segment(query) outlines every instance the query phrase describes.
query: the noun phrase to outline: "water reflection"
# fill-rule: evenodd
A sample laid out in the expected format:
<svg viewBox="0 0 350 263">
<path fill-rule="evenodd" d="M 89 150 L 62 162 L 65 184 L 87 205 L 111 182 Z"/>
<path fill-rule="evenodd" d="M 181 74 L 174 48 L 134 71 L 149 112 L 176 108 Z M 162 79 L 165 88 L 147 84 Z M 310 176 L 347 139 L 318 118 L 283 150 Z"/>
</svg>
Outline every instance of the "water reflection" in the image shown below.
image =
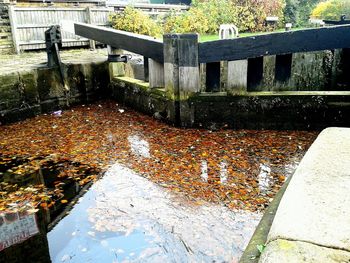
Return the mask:
<svg viewBox="0 0 350 263">
<path fill-rule="evenodd" d="M 262 164 L 260 164 L 260 172 L 258 176 L 258 185 L 261 192 L 264 193 L 269 189 L 272 182 L 272 179 L 270 174 L 271 172 L 271 170 L 269 166 Z"/>
<path fill-rule="evenodd" d="M 146 158 L 150 158 L 149 144 L 146 140 L 142 139 L 139 135 L 131 135 L 129 136 L 128 137 L 128 141 L 130 145 L 132 151 L 135 155 L 140 156 Z"/>
<path fill-rule="evenodd" d="M 203 160 L 201 162 L 201 179 L 205 182 L 209 181 L 208 180 L 208 165 L 207 161 Z"/>
<path fill-rule="evenodd" d="M 260 214 L 243 211 L 232 211 L 223 206 L 209 204 L 200 206 L 188 203 L 179 196 L 175 196 L 119 164 L 115 164 L 102 179 L 97 182 L 75 206 L 71 213 L 60 222 L 48 235 L 51 257 L 53 262 L 172 262 L 226 262 L 238 259 L 250 238 L 261 216 Z"/>
<path fill-rule="evenodd" d="M 223 184 L 227 184 L 228 176 L 227 163 L 225 161 L 221 161 L 219 166 L 220 168 L 220 183 Z"/>
</svg>

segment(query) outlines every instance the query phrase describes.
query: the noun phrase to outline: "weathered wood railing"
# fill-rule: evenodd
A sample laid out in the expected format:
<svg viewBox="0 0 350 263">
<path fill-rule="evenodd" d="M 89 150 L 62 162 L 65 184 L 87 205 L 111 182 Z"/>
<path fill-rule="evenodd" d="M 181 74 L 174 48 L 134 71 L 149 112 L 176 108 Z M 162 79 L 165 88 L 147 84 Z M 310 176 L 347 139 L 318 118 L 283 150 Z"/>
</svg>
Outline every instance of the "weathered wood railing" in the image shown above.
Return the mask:
<svg viewBox="0 0 350 263">
<path fill-rule="evenodd" d="M 275 33 L 240 38 L 198 43 L 198 36 L 194 34 L 176 34 L 164 35 L 164 42 L 160 41 L 153 38 L 107 28 L 79 23 L 75 23 L 75 30 L 77 35 L 96 40 L 116 48 L 125 50 L 142 55 L 150 60 L 145 59 L 150 76 L 150 87 L 164 87 L 168 90 L 177 89 L 172 86 L 182 84 L 187 93 L 192 92 L 196 93 L 200 91 L 208 92 L 225 91 L 231 94 L 240 94 L 248 92 L 248 86 L 256 86 L 263 79 L 265 58 L 270 60 L 273 55 L 273 81 L 287 81 L 291 74 L 292 60 L 292 54 L 337 49 L 350 48 L 350 25 L 346 25 L 313 29 Z M 200 71 L 203 75 L 206 70 L 205 88 L 201 83 Z M 222 61 L 225 61 L 226 77 L 222 73 Z M 225 83 L 225 89 L 220 89 L 220 81 Z M 178 77 L 172 70 L 179 68 Z M 205 70 L 200 70 L 206 63 Z M 181 67 L 187 67 L 186 71 Z M 170 78 L 177 78 L 171 81 Z M 151 76 L 159 76 L 154 78 Z"/>
<path fill-rule="evenodd" d="M 350 96 L 350 77 L 343 83 L 332 89 L 328 88 L 332 81 L 328 75 L 333 74 L 337 75 L 335 64 L 341 64 L 348 68 L 341 74 L 350 75 L 350 67 L 347 66 L 350 60 L 350 25 L 269 34 L 233 39 L 199 43 L 197 34 L 165 34 L 162 41 L 148 37 L 117 30 L 79 23 L 75 23 L 75 34 L 107 44 L 115 48 L 116 52 L 124 50 L 138 54 L 144 57 L 144 82 L 134 81 L 122 69 L 118 74 L 117 82 L 121 85 L 142 85 L 142 89 L 147 89 L 151 92 L 156 90 L 162 92 L 162 96 L 173 104 L 167 107 L 168 118 L 177 123 L 184 126 L 190 126 L 196 121 L 208 120 L 210 115 L 216 120 L 224 116 L 226 121 L 233 114 L 242 114 L 250 111 L 263 112 L 273 119 L 275 115 L 270 111 L 275 106 L 269 106 L 269 110 L 260 108 L 241 110 L 240 107 L 250 107 L 250 97 L 271 96 L 271 101 L 277 96 L 283 96 L 282 103 L 277 107 L 286 107 L 291 96 L 300 98 L 296 104 L 301 110 L 295 110 L 296 117 L 302 110 L 303 103 L 310 100 L 310 110 L 313 114 L 319 110 L 320 100 L 324 111 L 329 107 L 328 102 L 335 106 L 341 100 L 346 100 L 345 106 Z M 289 80 L 296 76 L 303 79 L 307 82 L 295 82 L 296 87 L 290 86 Z M 310 116 L 310 112 L 304 111 L 301 121 L 306 123 Z M 334 50 L 343 49 L 346 59 L 340 58 Z M 237 118 L 232 122 L 234 127 L 238 127 Z M 311 53 L 312 67 L 308 66 L 310 55 Z M 264 102 L 253 107 L 265 107 Z M 120 61 L 117 68 L 122 68 L 124 64 Z M 225 115 L 219 112 L 225 107 Z M 338 116 L 330 117 L 324 113 L 324 115 L 337 120 Z M 316 82 L 312 81 L 312 77 L 318 78 Z M 212 108 L 208 109 L 207 101 Z M 325 100 L 317 96 L 325 96 Z M 214 105 L 213 101 L 221 101 Z M 295 73 L 296 64 L 299 68 Z M 309 71 L 315 71 L 312 76 Z M 130 95 L 134 92 L 132 87 Z M 280 97 L 275 101 L 281 101 Z"/>
<path fill-rule="evenodd" d="M 220 91 L 220 61 L 227 61 L 226 68 L 225 90 L 233 94 L 240 94 L 248 91 L 249 86 L 253 91 L 255 86 L 259 86 L 263 79 L 265 59 L 270 60 L 272 55 L 273 65 L 269 65 L 270 69 L 275 71 L 272 77 L 274 81 L 285 82 L 291 77 L 292 61 L 293 53 L 300 53 L 350 48 L 350 25 L 345 26 L 329 27 L 314 29 L 310 29 L 277 33 L 273 33 L 248 37 L 207 42 L 199 44 L 199 63 L 206 63 L 206 91 Z"/>
</svg>

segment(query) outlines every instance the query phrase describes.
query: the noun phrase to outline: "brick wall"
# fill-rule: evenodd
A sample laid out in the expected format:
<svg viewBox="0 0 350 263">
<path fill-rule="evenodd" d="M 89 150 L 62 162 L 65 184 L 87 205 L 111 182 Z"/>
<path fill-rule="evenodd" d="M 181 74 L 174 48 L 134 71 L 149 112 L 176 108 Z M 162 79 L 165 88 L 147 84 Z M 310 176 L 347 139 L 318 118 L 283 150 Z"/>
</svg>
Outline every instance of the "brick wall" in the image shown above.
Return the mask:
<svg viewBox="0 0 350 263">
<path fill-rule="evenodd" d="M 5 54 L 12 53 L 13 51 L 13 46 L 11 30 L 8 12 L 8 4 L 4 3 L 7 0 L 0 0 L 0 54 Z"/>
</svg>

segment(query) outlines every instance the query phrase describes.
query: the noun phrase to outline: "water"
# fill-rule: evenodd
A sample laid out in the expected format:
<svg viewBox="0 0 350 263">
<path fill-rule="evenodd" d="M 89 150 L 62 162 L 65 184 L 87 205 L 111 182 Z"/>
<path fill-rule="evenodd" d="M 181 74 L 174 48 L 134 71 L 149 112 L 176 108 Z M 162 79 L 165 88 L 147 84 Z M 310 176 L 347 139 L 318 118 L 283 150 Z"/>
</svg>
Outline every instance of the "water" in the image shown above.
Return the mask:
<svg viewBox="0 0 350 263">
<path fill-rule="evenodd" d="M 258 182 L 259 188 L 262 193 L 266 193 L 272 183 L 273 179 L 270 174 L 271 173 L 271 169 L 269 166 L 262 164 L 260 164 L 260 171 L 258 175 Z"/>
<path fill-rule="evenodd" d="M 108 170 L 105 176 L 97 181 L 66 216 L 48 234 L 52 262 L 213 262 L 234 262 L 238 260 L 264 210 L 288 175 L 292 174 L 302 156 L 317 134 L 312 132 L 280 131 L 219 130 L 215 132 L 197 129 L 180 129 L 172 127 L 112 102 L 101 102 L 34 118 L 13 124 L 0 126 L 0 208 L 1 213 L 19 212 L 29 204 L 32 211 L 39 209 L 46 215 L 44 225 L 50 224 L 84 185 L 97 179 L 102 172 Z M 28 239 L 28 254 L 22 253 L 24 259 L 35 250 Z"/>
<path fill-rule="evenodd" d="M 131 151 L 137 156 L 139 156 L 145 158 L 149 158 L 151 157 L 150 153 L 150 149 L 149 144 L 146 140 L 142 139 L 139 135 L 131 135 L 127 137 L 130 145 Z"/>
<path fill-rule="evenodd" d="M 183 196 L 169 192 L 140 176 L 131 170 L 119 164 L 115 164 L 111 167 L 103 178 L 94 184 L 90 190 L 80 199 L 71 212 L 56 225 L 48 235 L 51 258 L 53 262 L 215 262 L 230 262 L 238 260 L 249 240 L 262 214 L 245 211 L 232 211 L 221 205 L 215 205 L 207 203 L 200 205 L 187 201 Z"/>
</svg>

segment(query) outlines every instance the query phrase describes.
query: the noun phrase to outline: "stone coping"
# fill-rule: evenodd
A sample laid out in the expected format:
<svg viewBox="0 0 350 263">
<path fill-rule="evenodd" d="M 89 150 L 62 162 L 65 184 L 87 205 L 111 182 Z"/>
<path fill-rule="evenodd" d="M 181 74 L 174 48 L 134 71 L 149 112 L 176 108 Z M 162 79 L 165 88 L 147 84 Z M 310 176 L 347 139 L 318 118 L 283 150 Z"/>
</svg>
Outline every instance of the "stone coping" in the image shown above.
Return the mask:
<svg viewBox="0 0 350 263">
<path fill-rule="evenodd" d="M 293 176 L 278 208 L 267 239 L 267 245 L 260 258 L 260 262 L 350 262 L 350 196 L 349 192 L 350 182 L 350 128 L 328 128 L 323 130 L 307 152 Z"/>
<path fill-rule="evenodd" d="M 23 71 L 40 68 L 46 67 L 47 59 L 47 54 L 44 50 L 39 52 L 25 52 L 18 55 L 0 55 L 0 75 L 4 75 L 9 73 Z M 60 55 L 63 63 L 66 64 L 80 64 L 96 62 L 96 63 L 106 61 L 107 59 L 107 49 L 98 49 L 94 50 L 84 49 L 75 49 L 73 50 L 66 50 L 60 51 Z"/>
</svg>

